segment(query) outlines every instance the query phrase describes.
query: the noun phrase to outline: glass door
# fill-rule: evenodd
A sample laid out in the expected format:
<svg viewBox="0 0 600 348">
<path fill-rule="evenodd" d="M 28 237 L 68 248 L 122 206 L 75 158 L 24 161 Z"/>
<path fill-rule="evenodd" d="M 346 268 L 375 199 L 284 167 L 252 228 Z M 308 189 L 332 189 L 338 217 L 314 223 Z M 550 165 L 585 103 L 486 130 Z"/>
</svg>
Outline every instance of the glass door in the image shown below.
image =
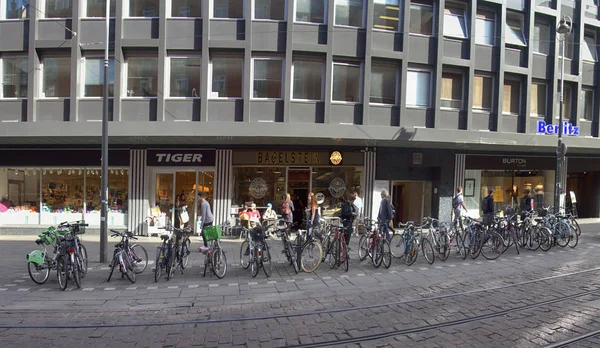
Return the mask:
<svg viewBox="0 0 600 348">
<path fill-rule="evenodd" d="M 294 206 L 293 217 L 293 221 L 300 224 L 305 217 L 306 206 L 311 183 L 311 172 L 310 168 L 289 168 L 287 174 L 288 192 L 291 196 Z"/>
<path fill-rule="evenodd" d="M 170 224 L 173 219 L 174 191 L 174 178 L 173 173 L 160 173 L 156 175 L 156 180 L 155 205 L 153 209 L 152 215 L 159 220 L 158 226 L 165 226 L 166 224 Z"/>
</svg>

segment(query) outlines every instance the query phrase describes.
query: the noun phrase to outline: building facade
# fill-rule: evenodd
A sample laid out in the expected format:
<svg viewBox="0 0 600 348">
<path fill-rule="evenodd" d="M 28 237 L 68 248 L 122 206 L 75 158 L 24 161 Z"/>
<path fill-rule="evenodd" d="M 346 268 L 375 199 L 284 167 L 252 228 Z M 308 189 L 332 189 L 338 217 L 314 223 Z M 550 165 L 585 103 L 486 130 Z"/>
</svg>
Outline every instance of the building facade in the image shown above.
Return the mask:
<svg viewBox="0 0 600 348">
<path fill-rule="evenodd" d="M 456 186 L 463 185 L 469 214 L 477 215 L 483 193 L 493 187 L 497 207 L 514 204 L 528 187 L 541 207 L 552 203 L 554 195 L 556 132 L 561 55 L 555 25 L 564 14 L 573 18 L 573 33 L 565 39 L 564 118 L 568 151 L 563 186 L 579 195 L 579 216 L 600 217 L 599 91 L 598 38 L 600 18 L 596 1 L 548 0 L 429 1 L 405 0 L 111 0 L 109 86 L 110 151 L 109 158 L 110 226 L 125 226 L 142 234 L 173 215 L 178 199 L 194 206 L 193 192 L 205 191 L 220 223 L 248 201 L 278 206 L 283 193 L 289 192 L 301 207 L 308 192 L 322 193 L 327 214 L 346 193 L 357 190 L 364 199 L 366 215 L 376 215 L 381 188 L 390 190 L 398 221 L 419 220 L 428 214 L 449 220 L 451 199 Z M 1 228 L 33 227 L 82 217 L 94 226 L 99 224 L 100 148 L 106 0 L 0 0 L 0 201 Z"/>
</svg>

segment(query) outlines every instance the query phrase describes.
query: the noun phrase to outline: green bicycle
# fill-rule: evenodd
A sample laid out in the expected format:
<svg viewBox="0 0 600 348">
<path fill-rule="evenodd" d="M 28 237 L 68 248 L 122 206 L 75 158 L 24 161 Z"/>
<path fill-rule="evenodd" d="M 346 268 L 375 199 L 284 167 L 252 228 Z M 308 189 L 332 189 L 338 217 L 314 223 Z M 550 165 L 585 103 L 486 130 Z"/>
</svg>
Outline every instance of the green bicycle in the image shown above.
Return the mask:
<svg viewBox="0 0 600 348">
<path fill-rule="evenodd" d="M 57 266 L 57 260 L 58 248 L 57 239 L 69 233 L 68 230 L 54 228 L 56 227 L 51 227 L 38 235 L 38 239 L 34 242 L 41 247 L 26 255 L 28 272 L 31 279 L 37 284 L 43 284 L 47 282 L 51 270 L 56 270 Z M 51 247 L 52 251 L 50 254 L 47 247 Z"/>
</svg>

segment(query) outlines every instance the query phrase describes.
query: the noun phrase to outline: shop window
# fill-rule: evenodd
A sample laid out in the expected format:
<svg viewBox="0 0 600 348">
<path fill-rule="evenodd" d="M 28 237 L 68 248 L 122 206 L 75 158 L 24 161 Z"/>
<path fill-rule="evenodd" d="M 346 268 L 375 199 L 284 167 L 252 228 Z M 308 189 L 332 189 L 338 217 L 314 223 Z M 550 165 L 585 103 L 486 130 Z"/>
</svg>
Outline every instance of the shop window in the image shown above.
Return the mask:
<svg viewBox="0 0 600 348">
<path fill-rule="evenodd" d="M 591 32 L 586 32 L 584 36 L 584 42 L 582 46 L 582 57 L 584 61 L 597 62 L 597 51 L 596 36 Z"/>
<path fill-rule="evenodd" d="M 213 7 L 214 11 L 213 18 L 233 19 L 237 19 L 244 18 L 244 0 L 213 0 Z"/>
<path fill-rule="evenodd" d="M 492 108 L 493 84 L 493 79 L 491 76 L 481 75 L 475 75 L 473 82 L 473 109 L 478 110 L 490 112 Z"/>
<path fill-rule="evenodd" d="M 5 98 L 26 98 L 28 90 L 28 62 L 27 57 L 5 57 L 1 59 L 2 65 L 2 88 L 0 97 Z"/>
<path fill-rule="evenodd" d="M 441 102 L 440 106 L 443 108 L 456 109 L 461 109 L 462 107 L 463 78 L 463 75 L 459 73 L 443 72 L 442 75 Z"/>
<path fill-rule="evenodd" d="M 124 168 L 109 168 L 108 185 L 108 222 L 109 226 L 125 226 L 127 223 L 128 201 L 128 179 L 129 181 L 128 169 Z M 99 226 L 101 214 L 101 168 L 86 168 L 84 172 L 86 180 L 85 191 L 85 221 L 91 226 Z"/>
<path fill-rule="evenodd" d="M 82 169 L 68 169 L 44 168 L 42 171 L 42 206 L 41 225 L 55 225 L 64 221 L 74 221 L 83 219 L 84 203 L 84 174 Z"/>
<path fill-rule="evenodd" d="M 444 36 L 464 39 L 468 38 L 468 32 L 466 22 L 466 10 L 464 6 L 457 6 L 446 3 L 444 11 L 444 27 L 443 32 Z"/>
<path fill-rule="evenodd" d="M 594 90 L 591 88 L 583 88 L 582 91 L 582 99 L 584 100 L 583 107 L 583 114 L 582 116 L 583 120 L 589 121 L 593 121 L 594 107 Z"/>
<path fill-rule="evenodd" d="M 478 10 L 476 17 L 475 38 L 476 45 L 477 44 L 493 46 L 495 41 L 495 16 L 494 12 L 488 11 Z"/>
<path fill-rule="evenodd" d="M 431 88 L 430 90 L 431 74 L 429 71 L 415 70 L 409 70 L 407 73 L 407 80 L 406 103 L 407 106 L 418 107 L 430 107 L 430 103 L 431 97 L 430 98 Z"/>
<path fill-rule="evenodd" d="M 546 114 L 547 92 L 547 83 L 533 82 L 531 86 L 530 107 L 530 115 L 533 116 L 544 117 Z"/>
<path fill-rule="evenodd" d="M 72 18 L 72 0 L 45 0 L 45 12 L 44 14 L 45 18 Z"/>
<path fill-rule="evenodd" d="M 105 17 L 106 11 L 106 0 L 87 0 L 86 17 Z M 110 17 L 115 17 L 116 9 L 116 0 L 110 0 Z M 121 4 L 121 2 L 118 3 Z"/>
<path fill-rule="evenodd" d="M 70 85 L 71 81 L 70 77 L 71 71 L 71 57 L 47 57 L 42 59 L 42 74 L 43 78 L 42 85 L 42 98 L 49 98 L 62 97 L 66 98 L 70 97 Z"/>
<path fill-rule="evenodd" d="M 40 206 L 40 173 L 39 169 L 8 168 L 0 168 L 0 225 L 20 225 L 39 224 Z"/>
<path fill-rule="evenodd" d="M 339 205 L 347 195 L 355 191 L 360 191 L 361 173 L 356 167 L 314 167 L 312 171 L 312 187 L 311 191 L 317 195 L 322 195 L 325 201 L 321 204 L 322 216 L 327 217 L 335 216 L 339 209 Z"/>
<path fill-rule="evenodd" d="M 202 0 L 172 0 L 171 7 L 171 17 L 190 17 L 201 18 Z"/>
<path fill-rule="evenodd" d="M 211 59 L 212 73 L 212 89 L 211 98 L 242 98 L 243 69 L 243 57 L 214 57 Z"/>
<path fill-rule="evenodd" d="M 154 18 L 159 17 L 159 0 L 129 0 L 129 17 L 141 17 Z"/>
<path fill-rule="evenodd" d="M 361 66 L 356 64 L 334 63 L 333 66 L 332 101 L 338 101 L 360 103 L 361 101 Z"/>
<path fill-rule="evenodd" d="M 102 97 L 104 94 L 104 58 L 86 58 L 83 71 L 85 84 L 84 89 L 84 97 Z M 114 97 L 114 58 L 109 58 L 109 96 Z"/>
<path fill-rule="evenodd" d="M 373 15 L 373 28 L 375 29 L 388 30 L 397 32 L 400 26 L 402 2 L 399 0 L 374 0 Z"/>
<path fill-rule="evenodd" d="M 200 78 L 201 74 L 201 57 L 170 57 L 170 97 L 185 97 L 198 98 L 201 92 Z"/>
<path fill-rule="evenodd" d="M 505 80 L 503 88 L 503 108 L 502 110 L 503 114 L 518 115 L 520 111 L 521 82 L 517 80 Z"/>
<path fill-rule="evenodd" d="M 396 90 L 398 74 L 398 67 L 391 64 L 379 64 L 374 62 L 371 66 L 371 75 L 370 98 L 370 103 L 389 104 L 393 105 L 396 104 Z"/>
<path fill-rule="evenodd" d="M 347 26 L 354 27 L 363 27 L 363 0 L 335 0 L 335 12 L 334 21 L 335 25 Z"/>
<path fill-rule="evenodd" d="M 508 15 L 507 13 L 507 17 L 505 27 L 505 32 L 506 34 L 505 41 L 507 45 L 521 46 L 523 47 L 527 46 L 525 36 L 523 30 L 524 24 L 523 17 L 520 15 L 512 14 Z"/>
<path fill-rule="evenodd" d="M 262 99 L 281 99 L 282 97 L 283 61 L 284 60 L 277 58 L 253 58 L 253 98 Z"/>
<path fill-rule="evenodd" d="M 546 55 L 550 54 L 550 41 L 551 37 L 550 34 L 550 30 L 551 30 L 549 25 L 545 23 L 536 22 L 534 25 L 534 36 L 531 44 L 534 53 L 538 53 L 541 54 Z"/>
<path fill-rule="evenodd" d="M 296 22 L 301 22 L 323 24 L 325 23 L 325 0 L 296 0 Z"/>
<path fill-rule="evenodd" d="M 286 193 L 285 181 L 286 169 L 281 167 L 235 167 L 233 171 L 233 176 L 234 188 L 232 205 L 236 207 L 242 207 L 249 203 L 254 202 L 262 215 L 268 203 L 272 204 L 275 211 L 279 214 L 283 197 Z"/>
<path fill-rule="evenodd" d="M 293 63 L 293 76 L 294 80 L 293 85 L 293 99 L 302 100 L 322 100 L 322 83 L 323 85 L 322 77 L 324 73 L 323 68 L 324 66 L 322 61 L 308 60 L 295 59 Z"/>
<path fill-rule="evenodd" d="M 158 58 L 154 57 L 127 57 L 127 82 L 126 97 L 156 97 L 158 89 Z"/>
<path fill-rule="evenodd" d="M 410 7 L 410 33 L 415 34 L 428 35 L 432 35 L 433 31 L 434 20 L 433 19 L 434 15 L 433 6 L 429 3 L 423 2 L 423 3 L 412 1 Z"/>
<path fill-rule="evenodd" d="M 254 19 L 265 20 L 274 20 L 281 21 L 285 20 L 286 0 L 255 0 L 255 8 Z"/>
<path fill-rule="evenodd" d="M 11 0 L 5 2 L 6 6 L 5 19 L 22 19 L 29 18 L 29 0 Z"/>
</svg>

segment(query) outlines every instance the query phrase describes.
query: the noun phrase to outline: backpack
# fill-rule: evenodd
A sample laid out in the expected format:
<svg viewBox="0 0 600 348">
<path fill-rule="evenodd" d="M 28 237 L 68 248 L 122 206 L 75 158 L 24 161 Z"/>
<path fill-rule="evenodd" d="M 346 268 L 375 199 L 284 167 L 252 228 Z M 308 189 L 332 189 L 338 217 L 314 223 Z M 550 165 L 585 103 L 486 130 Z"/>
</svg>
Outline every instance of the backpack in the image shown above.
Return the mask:
<svg viewBox="0 0 600 348">
<path fill-rule="evenodd" d="M 291 213 L 290 206 L 288 202 L 284 202 L 282 206 L 282 214 L 285 215 L 289 215 Z"/>
<path fill-rule="evenodd" d="M 454 209 L 458 209 L 459 207 L 458 196 L 459 196 L 458 194 L 456 195 L 452 198 L 452 208 Z"/>
</svg>

